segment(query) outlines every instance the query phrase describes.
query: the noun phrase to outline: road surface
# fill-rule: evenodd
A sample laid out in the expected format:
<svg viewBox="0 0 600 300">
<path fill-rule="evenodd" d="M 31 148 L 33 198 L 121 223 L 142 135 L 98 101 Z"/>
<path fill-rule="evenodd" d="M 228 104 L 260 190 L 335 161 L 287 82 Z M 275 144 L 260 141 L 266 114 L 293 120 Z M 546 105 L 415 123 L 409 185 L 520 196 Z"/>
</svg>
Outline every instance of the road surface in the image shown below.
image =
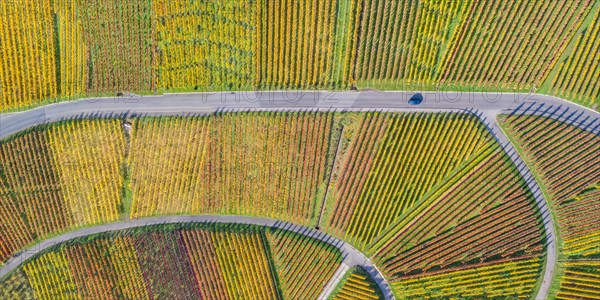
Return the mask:
<svg viewBox="0 0 600 300">
<path fill-rule="evenodd" d="M 49 105 L 22 112 L 0 115 L 0 139 L 39 124 L 80 117 L 113 117 L 159 115 L 192 115 L 219 112 L 284 110 L 289 111 L 317 110 L 326 111 L 365 111 L 440 112 L 451 111 L 472 113 L 478 116 L 488 127 L 511 158 L 533 194 L 542 215 L 547 243 L 547 253 L 542 284 L 535 299 L 546 299 L 553 277 L 557 256 L 554 222 L 547 203 L 538 184 L 525 164 L 496 121 L 498 114 L 522 113 L 548 116 L 578 126 L 583 129 L 600 135 L 600 115 L 595 111 L 556 97 L 536 94 L 514 93 L 450 92 L 422 92 L 424 101 L 419 105 L 411 105 L 407 102 L 416 92 L 367 92 L 291 91 L 271 91 L 269 92 L 233 92 L 170 94 L 159 96 L 146 96 L 142 97 L 131 95 L 123 97 L 86 99 Z M 380 274 L 372 264 L 372 274 Z M 378 283 L 386 287 L 385 281 L 382 277 Z M 115 223 L 124 226 L 131 223 Z M 233 221 L 244 217 L 233 217 Z M 352 259 L 361 256 L 357 254 Z M 362 256 L 361 261 L 367 260 Z"/>
<path fill-rule="evenodd" d="M 409 105 L 408 100 L 415 92 L 354 92 L 302 91 L 273 91 L 271 92 L 240 92 L 167 94 L 159 96 L 135 96 L 83 99 L 75 101 L 52 104 L 18 113 L 0 114 L 0 139 L 38 124 L 77 117 L 92 116 L 155 115 L 185 115 L 210 113 L 221 110 L 240 110 L 257 109 L 262 110 L 301 109 L 353 109 L 386 110 L 392 109 L 412 111 L 461 110 L 470 109 L 482 112 L 488 116 L 517 109 L 521 112 L 540 114 L 544 112 L 558 115 L 565 111 L 570 112 L 578 111 L 590 116 L 595 115 L 597 120 L 598 113 L 573 103 L 549 96 L 534 94 L 511 93 L 451 92 L 422 92 L 424 98 L 423 103 L 417 106 Z M 590 117 L 589 122 L 594 121 Z"/>
</svg>

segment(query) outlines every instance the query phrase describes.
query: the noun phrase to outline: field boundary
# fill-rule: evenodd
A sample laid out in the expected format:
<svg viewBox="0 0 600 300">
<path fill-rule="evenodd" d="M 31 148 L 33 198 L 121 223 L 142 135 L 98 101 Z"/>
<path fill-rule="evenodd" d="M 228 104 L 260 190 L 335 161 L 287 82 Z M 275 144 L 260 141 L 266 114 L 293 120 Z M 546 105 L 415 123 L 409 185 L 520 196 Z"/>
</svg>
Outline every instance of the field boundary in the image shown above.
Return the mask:
<svg viewBox="0 0 600 300">
<path fill-rule="evenodd" d="M 457 93 L 423 92 L 425 98 L 420 106 L 409 105 L 408 100 L 416 92 L 343 92 L 319 91 L 294 91 L 292 100 L 289 90 L 265 93 L 247 92 L 176 94 L 157 97 L 141 97 L 132 102 L 112 98 L 86 99 L 73 102 L 53 104 L 23 112 L 11 114 L 0 114 L 0 139 L 40 124 L 75 118 L 89 118 L 167 115 L 185 116 L 226 112 L 272 111 L 283 112 L 315 111 L 334 112 L 368 112 L 372 111 L 399 112 L 459 112 L 475 114 L 485 124 L 505 150 L 524 178 L 535 197 L 543 219 L 548 248 L 542 285 L 536 298 L 545 298 L 548 294 L 548 283 L 552 282 L 557 254 L 552 214 L 548 212 L 548 202 L 540 190 L 531 172 L 498 124 L 496 118 L 498 114 L 511 113 L 538 115 L 548 115 L 557 120 L 567 120 L 584 129 L 600 134 L 596 123 L 600 118 L 598 113 L 590 109 L 554 96 L 517 93 Z M 388 295 L 389 287 L 377 269 L 361 252 L 357 259 L 369 264 L 369 269 L 377 276 L 373 276 L 378 283 L 388 288 L 381 288 Z M 234 223 L 249 219 L 266 221 L 264 219 L 228 216 L 216 217 L 197 216 L 192 218 L 208 218 L 228 220 Z M 144 219 L 125 222 L 128 227 Z M 175 217 L 157 220 L 181 220 Z M 52 242 L 55 238 L 43 242 L 39 245 Z M 22 259 L 22 254 L 10 262 Z M 340 242 L 347 247 L 354 248 L 345 242 Z M 76 231 L 79 235 L 87 229 Z M 271 220 L 269 222 L 289 223 Z M 0 276 L 7 274 L 0 271 Z"/>
<path fill-rule="evenodd" d="M 341 253 L 343 258 L 341 265 L 345 265 L 349 267 L 359 266 L 366 270 L 384 293 L 386 299 L 394 299 L 390 287 L 384 277 L 368 258 L 349 244 L 322 232 L 311 228 L 287 222 L 264 218 L 233 216 L 205 215 L 200 215 L 196 216 L 186 216 L 158 217 L 138 219 L 111 223 L 81 229 L 66 233 L 43 241 L 21 252 L 16 256 L 8 260 L 7 263 L 0 268 L 0 278 L 3 278 L 23 264 L 24 262 L 47 249 L 61 243 L 78 238 L 108 232 L 147 226 L 177 223 L 218 223 L 241 224 L 249 224 L 280 229 L 303 235 L 320 241 L 336 247 Z M 334 289 L 324 289 L 324 298 L 325 300 Z M 332 286 L 337 286 L 337 283 Z"/>
</svg>

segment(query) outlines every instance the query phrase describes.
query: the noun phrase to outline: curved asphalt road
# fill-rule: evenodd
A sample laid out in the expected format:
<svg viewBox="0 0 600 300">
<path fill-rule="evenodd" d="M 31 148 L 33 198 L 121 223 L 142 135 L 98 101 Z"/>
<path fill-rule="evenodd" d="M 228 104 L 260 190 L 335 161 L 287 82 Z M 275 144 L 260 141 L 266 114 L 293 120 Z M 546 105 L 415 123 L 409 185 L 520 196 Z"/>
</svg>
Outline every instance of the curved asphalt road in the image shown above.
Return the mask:
<svg viewBox="0 0 600 300">
<path fill-rule="evenodd" d="M 0 140 L 34 125 L 79 117 L 117 117 L 147 115 L 185 115 L 206 114 L 225 111 L 260 111 L 277 110 L 296 111 L 311 110 L 330 111 L 402 111 L 407 112 L 422 111 L 429 112 L 452 111 L 465 111 L 476 115 L 485 123 L 514 162 L 534 196 L 543 220 L 547 243 L 547 256 L 544 274 L 536 299 L 546 299 L 552 281 L 557 256 L 554 221 L 538 184 L 525 164 L 496 121 L 497 114 L 510 113 L 545 115 L 578 126 L 583 129 L 600 135 L 600 116 L 597 112 L 559 98 L 545 95 L 518 93 L 444 92 L 422 92 L 423 102 L 419 105 L 411 105 L 407 102 L 416 92 L 368 92 L 292 91 L 272 91 L 268 92 L 232 92 L 169 94 L 158 96 L 144 96 L 130 95 L 123 97 L 82 99 L 77 101 L 53 104 L 17 113 L 0 115 Z M 81 230 L 74 233 L 85 234 L 86 230 L 114 230 L 137 224 L 144 220 L 137 220 Z M 367 270 L 378 277 L 378 283 L 390 298 L 389 288 L 375 267 L 369 263 Z M 368 261 L 361 253 L 346 256 L 345 264 L 349 266 L 357 265 L 357 261 Z M 322 295 L 327 295 L 326 291 L 335 287 L 336 279 L 343 270 L 340 268 Z M 226 217 L 233 221 L 239 222 L 250 218 L 238 217 Z M 352 248 L 348 244 L 342 243 L 343 247 Z"/>
<path fill-rule="evenodd" d="M 362 253 L 343 241 L 332 237 L 320 231 L 303 226 L 271 219 L 250 217 L 234 216 L 225 216 L 199 215 L 197 216 L 183 216 L 163 217 L 145 218 L 106 224 L 82 229 L 74 231 L 45 240 L 38 244 L 22 252 L 17 256 L 9 260 L 5 265 L 0 268 L 0 278 L 5 276 L 28 259 L 47 248 L 72 239 L 105 232 L 121 230 L 138 227 L 161 224 L 178 223 L 225 223 L 248 224 L 278 228 L 298 233 L 322 241 L 338 248 L 342 255 L 343 259 L 338 270 L 346 270 L 355 266 L 363 267 L 376 282 L 386 296 L 386 299 L 394 299 L 387 283 L 378 270 Z M 340 279 L 335 276 L 333 278 L 324 289 L 318 299 L 326 299 L 332 293 Z"/>
</svg>

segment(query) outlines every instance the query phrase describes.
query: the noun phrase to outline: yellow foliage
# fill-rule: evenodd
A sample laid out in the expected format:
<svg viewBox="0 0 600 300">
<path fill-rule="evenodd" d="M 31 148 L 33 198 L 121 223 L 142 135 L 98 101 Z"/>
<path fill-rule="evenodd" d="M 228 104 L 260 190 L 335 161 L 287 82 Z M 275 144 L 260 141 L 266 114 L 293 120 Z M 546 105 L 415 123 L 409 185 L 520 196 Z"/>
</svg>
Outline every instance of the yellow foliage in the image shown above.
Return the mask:
<svg viewBox="0 0 600 300">
<path fill-rule="evenodd" d="M 157 0 L 152 2 L 152 9 L 157 20 L 155 29 L 159 55 L 156 65 L 159 79 L 159 88 L 170 90 L 229 90 L 250 89 L 254 84 L 256 30 L 256 6 L 259 1 L 243 0 L 216 0 L 191 2 L 182 0 Z"/>
<path fill-rule="evenodd" d="M 583 261 L 567 261 L 564 265 L 566 269 L 564 274 L 561 278 L 559 290 L 556 297 L 558 299 L 600 299 L 600 261 Z"/>
<path fill-rule="evenodd" d="M 114 270 L 116 277 L 116 281 L 119 286 L 122 295 L 127 299 L 149 299 L 149 297 L 142 272 L 138 261 L 137 254 L 133 244 L 133 239 L 129 236 L 125 236 L 110 241 L 104 240 L 100 241 L 105 247 L 109 249 L 109 256 L 112 264 L 110 267 Z"/>
<path fill-rule="evenodd" d="M 213 241 L 218 258 L 219 264 L 225 280 L 228 294 L 230 299 L 277 299 L 273 276 L 270 272 L 270 268 L 261 236 L 256 233 L 240 233 L 214 232 L 212 236 Z"/>
<path fill-rule="evenodd" d="M 57 98 L 56 61 L 55 44 L 52 15 L 53 11 L 49 1 L 27 0 L 15 0 L 13 1 L 0 1 L 0 38 L 1 42 L 0 53 L 0 110 L 15 108 L 21 108 L 37 104 L 42 100 Z"/>
<path fill-rule="evenodd" d="M 488 297 L 502 297 L 529 298 L 533 290 L 542 262 L 537 258 L 531 258 L 505 262 L 432 275 L 425 274 L 421 276 L 405 279 L 401 279 L 391 284 L 396 296 L 403 299 L 408 298 L 422 299 L 427 298 L 462 298 L 469 297 L 482 298 L 484 295 Z"/>
<path fill-rule="evenodd" d="M 37 299 L 81 299 L 81 295 L 78 294 L 68 261 L 62 253 L 50 252 L 25 265 L 24 270 L 31 286 Z"/>
<path fill-rule="evenodd" d="M 60 180 L 65 200 L 71 212 L 74 225 L 78 226 L 95 224 L 103 222 L 114 221 L 118 219 L 118 206 L 121 197 L 120 193 L 123 180 L 120 168 L 124 158 L 124 138 L 119 120 L 111 119 L 84 119 L 53 126 L 49 132 L 50 144 L 55 163 L 59 170 Z"/>
<path fill-rule="evenodd" d="M 376 289 L 377 288 L 372 280 L 365 275 L 361 275 L 354 271 L 346 280 L 339 291 L 334 295 L 334 300 L 372 300 L 381 299 Z"/>
</svg>

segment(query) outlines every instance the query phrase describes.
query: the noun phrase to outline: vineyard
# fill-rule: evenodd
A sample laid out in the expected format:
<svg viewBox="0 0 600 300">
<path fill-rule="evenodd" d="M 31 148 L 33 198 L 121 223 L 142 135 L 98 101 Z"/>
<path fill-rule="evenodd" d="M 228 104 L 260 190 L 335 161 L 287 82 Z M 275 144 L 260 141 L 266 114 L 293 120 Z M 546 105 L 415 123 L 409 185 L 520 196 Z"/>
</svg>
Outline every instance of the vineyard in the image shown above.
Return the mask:
<svg viewBox="0 0 600 300">
<path fill-rule="evenodd" d="M 598 99 L 600 99 L 600 85 L 597 84 L 600 80 L 600 9 L 596 8 L 596 13 L 588 15 L 588 18 L 592 17 L 588 26 L 582 26 L 578 35 L 574 41 L 573 50 L 564 54 L 560 62 L 555 66 L 556 70 L 554 76 L 550 76 L 542 88 L 545 93 L 548 89 L 548 92 L 568 99 L 572 99 L 587 106 L 598 105 Z M 595 6 L 600 7 L 598 3 Z"/>
<path fill-rule="evenodd" d="M 246 114 L 229 114 L 192 118 L 158 118 L 140 119 L 135 122 L 131 138 L 132 148 L 129 159 L 132 175 L 133 202 L 131 217 L 171 214 L 230 214 L 258 216 L 289 220 L 301 224 L 308 224 L 316 217 L 317 191 L 325 182 L 326 153 L 328 148 L 333 114 L 313 113 L 250 113 Z"/>
<path fill-rule="evenodd" d="M 176 298 L 231 299 L 280 299 L 282 290 L 287 299 L 299 299 L 294 294 L 305 288 L 319 292 L 342 259 L 338 250 L 310 238 L 275 229 L 252 226 L 216 224 L 181 224 L 170 226 L 159 226 L 134 229 L 77 240 L 57 245 L 29 261 L 21 268 L 3 280 L 0 290 L 0 295 L 14 295 L 21 297 L 33 294 L 37 299 L 86 298 L 103 299 L 107 298 L 150 299 Z M 299 249 L 304 255 L 313 256 L 321 262 L 302 264 L 289 254 L 291 249 Z M 330 272 L 322 273 L 326 265 Z M 293 289 L 292 283 L 301 285 Z"/>
<path fill-rule="evenodd" d="M 553 299 L 600 299 L 600 126 L 596 111 L 600 110 L 600 0 L 539 1 L 455 0 L 13 0 L 0 2 L 0 109 L 3 134 L 23 130 L 0 141 L 0 272 L 0 299 L 391 299 L 532 299 L 538 294 Z M 97 111 L 113 111 L 137 95 L 158 95 L 121 115 L 79 114 L 103 97 L 116 97 Z M 46 248 L 25 261 L 21 255 L 41 242 L 77 230 L 82 234 L 103 225 L 115 231 L 75 238 Z M 179 223 L 134 227 L 149 221 L 173 220 L 172 216 L 198 216 L 246 223 L 277 222 L 273 227 L 218 223 Z M 405 100 L 385 91 L 431 91 L 436 101 L 407 112 Z M 289 91 L 322 91 L 314 102 L 273 104 Z M 277 91 L 264 102 L 238 104 L 240 94 L 230 91 L 258 92 Z M 477 92 L 516 92 L 514 105 L 506 104 L 511 95 L 493 99 Z M 456 103 L 444 91 L 468 92 L 470 104 Z M 86 98 L 72 106 L 50 106 L 23 113 L 17 112 L 52 103 Z M 204 102 L 193 110 L 214 108 L 214 113 L 181 114 L 202 98 Z M 338 106 L 321 101 L 337 91 L 346 91 Z M 160 105 L 144 111 L 144 105 L 171 99 L 191 102 Z M 539 94 L 567 99 L 592 110 L 543 97 Z M 536 113 L 518 114 L 530 101 Z M 472 102 L 485 97 L 490 107 Z M 439 95 L 453 103 L 437 103 Z M 223 105 L 210 102 L 220 96 Z"/>
<path fill-rule="evenodd" d="M 533 2 L 526 0 L 503 2 L 488 0 L 479 1 L 423 0 L 380 2 L 357 0 L 296 1 L 230 0 L 189 1 L 141 0 L 102 0 L 80 1 L 56 0 L 18 0 L 0 5 L 0 111 L 19 110 L 46 103 L 76 98 L 132 92 L 146 94 L 170 92 L 271 89 L 333 89 L 370 88 L 400 90 L 473 90 L 534 91 L 562 96 L 590 107 L 598 107 L 598 78 L 600 71 L 598 48 L 600 4 L 596 1 L 586 0 Z"/>
<path fill-rule="evenodd" d="M 60 82 L 57 82 L 57 75 L 56 63 L 58 59 L 55 54 L 56 43 L 52 27 L 52 11 L 50 1 L 40 1 L 18 0 L 8 2 L 3 0 L 0 4 L 0 48 L 1 52 L 0 59 L 0 111 L 12 108 L 24 107 L 45 99 L 57 98 Z"/>
<path fill-rule="evenodd" d="M 17 270 L 9 277 L 4 281 L 0 287 L 0 296 L 4 299 L 20 299 L 18 298 L 27 299 L 34 299 L 34 292 L 28 282 L 27 276 L 23 270 Z"/>
<path fill-rule="evenodd" d="M 81 31 L 84 45 L 68 45 L 68 49 L 84 47 L 86 51 L 86 59 L 85 64 L 87 72 L 84 77 L 76 76 L 76 80 L 85 79 L 86 93 L 90 95 L 98 95 L 108 93 L 113 94 L 117 92 L 139 92 L 143 93 L 155 90 L 155 71 L 153 67 L 156 53 L 152 23 L 152 11 L 150 1 L 144 0 L 112 1 L 100 0 L 80 1 L 62 0 L 69 5 L 73 2 L 77 3 L 73 9 L 77 12 L 75 19 L 77 23 L 84 24 Z M 82 61 L 77 60 L 74 65 L 76 66 Z"/>
<path fill-rule="evenodd" d="M 598 284 L 600 276 L 600 263 L 597 261 L 574 260 L 565 263 L 566 271 L 562 278 L 560 285 L 560 289 L 555 299 L 589 298 L 596 298 L 600 295 L 600 291 L 598 288 Z"/>
<path fill-rule="evenodd" d="M 474 170 L 462 178 L 442 195 L 430 197 L 419 205 L 396 224 L 386 238 L 374 247 L 374 259 L 385 275 L 392 279 L 422 273 L 451 269 L 463 268 L 470 265 L 522 256 L 543 256 L 543 231 L 540 217 L 536 213 L 535 203 L 507 156 L 498 151 L 494 151 L 478 162 Z"/>
<path fill-rule="evenodd" d="M 281 0 L 279 1 L 260 1 L 257 23 L 260 29 L 257 41 L 259 48 L 257 63 L 259 77 L 257 83 L 260 87 L 288 89 L 328 87 L 337 88 L 345 88 L 349 86 L 354 58 L 354 44 L 353 37 L 357 34 L 358 28 L 356 23 L 359 17 L 360 5 L 357 1 L 327 0 L 328 1 L 292 0 Z"/>
<path fill-rule="evenodd" d="M 3 166 L 0 170 L 1 229 L 0 258 L 3 260 L 37 239 L 43 239 L 49 235 L 79 227 L 117 220 L 119 206 L 122 177 L 120 171 L 121 164 L 124 157 L 123 137 L 118 121 L 113 119 L 89 119 L 64 122 L 37 128 L 6 141 L 1 144 L 0 162 Z"/>
<path fill-rule="evenodd" d="M 171 91 L 247 90 L 252 89 L 256 79 L 256 43 L 258 32 L 257 1 L 251 0 L 238 1 L 234 0 L 185 2 L 177 1 L 155 0 L 152 4 L 156 36 L 158 58 L 156 63 L 158 82 L 158 88 Z"/>
<path fill-rule="evenodd" d="M 65 202 L 71 208 L 72 220 L 77 226 L 97 224 L 118 219 L 118 210 L 122 178 L 120 170 L 124 155 L 124 139 L 118 120 L 98 119 L 100 120 L 85 120 L 67 123 L 63 126 L 54 126 L 49 133 L 50 146 L 54 155 L 55 164 L 59 167 L 59 176 Z"/>
<path fill-rule="evenodd" d="M 70 273 L 77 287 L 74 294 L 78 293 L 87 297 L 96 298 L 104 297 L 109 298 L 117 298 L 121 295 L 130 299 L 148 299 L 149 293 L 146 289 L 142 268 L 138 261 L 139 256 L 152 250 L 143 249 L 139 255 L 136 250 L 137 240 L 128 236 L 118 238 L 94 240 L 86 244 L 76 243 L 67 247 L 60 252 L 65 256 L 69 265 Z M 179 263 L 167 260 L 173 256 L 172 250 L 159 253 L 170 263 Z M 148 236 L 139 239 L 142 244 Z M 158 243 L 155 247 L 161 247 Z M 170 274 L 174 276 L 179 274 Z"/>
<path fill-rule="evenodd" d="M 272 232 L 267 232 L 267 238 L 271 246 L 275 268 L 277 272 L 281 286 L 282 294 L 285 299 L 316 299 L 327 282 L 334 273 L 342 259 L 336 249 L 329 245 L 326 245 L 313 239 L 300 235 L 280 230 Z M 312 274 L 307 277 L 306 274 Z"/>
<path fill-rule="evenodd" d="M 491 264 L 476 265 L 466 269 L 447 272 L 405 277 L 391 283 L 397 297 L 403 299 L 444 298 L 473 298 L 477 299 L 488 298 L 495 298 L 526 299 L 530 298 L 535 284 L 536 275 L 541 268 L 541 261 L 536 258 L 525 258 L 517 260 L 508 260 Z"/>
<path fill-rule="evenodd" d="M 600 137 L 596 134 L 566 123 L 540 116 L 509 115 L 501 118 L 503 125 L 514 139 L 524 157 L 531 163 L 532 170 L 536 173 L 555 213 L 561 240 L 561 253 L 564 258 L 564 274 L 559 278 L 560 286 L 558 293 L 559 298 L 570 297 L 591 297 L 600 293 L 597 284 L 584 288 L 585 284 L 574 279 L 575 274 L 583 267 L 593 278 L 594 268 L 591 262 L 587 268 L 585 261 L 600 257 L 600 218 L 597 212 L 600 204 Z M 585 273 L 580 280 L 585 280 Z M 568 294 L 577 292 L 582 294 Z"/>
<path fill-rule="evenodd" d="M 115 221 L 165 215 L 230 215 L 255 216 L 320 227 L 323 231 L 343 239 L 363 252 L 376 264 L 397 298 L 448 297 L 526 297 L 534 292 L 542 271 L 545 239 L 541 217 L 533 197 L 515 165 L 476 116 L 464 113 L 305 112 L 220 113 L 183 117 L 133 117 L 131 130 L 123 130 L 123 120 L 109 118 L 68 120 L 32 128 L 0 142 L 0 248 L 3 261 L 37 241 L 77 228 Z M 5 279 L 0 295 L 33 294 L 37 298 L 59 298 L 67 294 L 85 298 L 163 298 L 178 294 L 183 298 L 240 298 L 279 299 L 317 298 L 339 267 L 343 257 L 335 247 L 287 231 L 246 226 L 197 225 L 163 229 L 147 229 L 77 241 L 56 247 L 31 261 Z M 556 296 L 571 297 L 576 293 L 594 294 L 598 290 L 584 280 L 595 280 L 593 260 L 600 256 L 600 229 L 595 207 L 600 199 L 600 141 L 596 134 L 546 117 L 512 115 L 499 118 L 540 181 L 558 222 L 560 249 L 565 261 L 555 288 Z M 353 294 L 375 300 L 380 294 L 367 275 L 352 269 L 332 295 L 344 299 Z M 592 275 L 576 278 L 579 272 Z"/>
<path fill-rule="evenodd" d="M 339 290 L 335 292 L 332 298 L 334 300 L 372 300 L 383 299 L 381 292 L 377 286 L 369 276 L 367 272 L 360 268 L 356 268 L 350 272 L 345 279 L 340 284 Z"/>
<path fill-rule="evenodd" d="M 358 85 L 363 86 L 374 86 L 400 90 L 403 84 L 416 84 L 424 86 L 433 86 L 441 79 L 453 47 L 461 38 L 462 28 L 469 19 L 472 1 L 425 1 L 402 1 L 380 2 L 366 1 L 362 13 L 362 22 L 360 26 L 365 32 L 356 38 L 358 43 L 358 60 L 355 67 Z"/>
<path fill-rule="evenodd" d="M 59 84 L 58 88 L 60 93 L 59 97 L 64 97 L 68 99 L 73 99 L 84 96 L 88 82 L 89 75 L 86 67 L 86 63 L 89 59 L 87 50 L 84 42 L 83 25 L 78 16 L 78 1 L 59 0 L 54 2 L 54 11 L 56 22 L 54 36 L 58 38 L 58 51 L 55 50 L 56 59 L 59 63 L 57 80 Z"/>
<path fill-rule="evenodd" d="M 539 86 L 545 81 L 552 66 L 557 62 L 559 54 L 564 51 L 566 45 L 591 9 L 593 1 L 584 0 L 578 1 L 547 1 L 531 3 L 530 1 L 484 1 L 474 2 L 451 52 L 447 57 L 447 62 L 441 79 L 441 83 L 452 83 L 460 85 L 467 85 L 472 82 L 477 86 L 489 87 L 498 85 L 504 89 L 517 90 L 528 90 Z"/>
<path fill-rule="evenodd" d="M 424 196 L 447 179 L 457 169 L 492 143 L 491 137 L 475 117 L 464 114 L 378 114 L 362 119 L 359 130 L 353 131 L 343 165 L 340 169 L 340 176 L 336 183 L 337 201 L 329 222 L 333 232 L 340 232 L 358 244 L 367 244 L 371 242 Z"/>
<path fill-rule="evenodd" d="M 70 212 L 65 209 L 64 199 L 60 190 L 57 167 L 49 146 L 49 138 L 46 131 L 32 131 L 21 136 L 5 142 L 0 145 L 1 179 L 0 185 L 1 215 L 1 257 L 3 261 L 12 254 L 25 247 L 37 237 L 42 238 L 48 234 L 66 229 L 73 225 Z"/>
<path fill-rule="evenodd" d="M 91 1 L 49 0 L 36 1 L 26 0 L 3 2 L 0 8 L 0 40 L 2 45 L 0 59 L 1 76 L 0 81 L 0 111 L 16 108 L 24 108 L 46 102 L 119 92 L 130 91 L 145 93 L 156 90 L 154 63 L 156 50 L 153 33 L 150 1 L 143 0 L 127 1 L 113 1 L 95 0 Z"/>
</svg>

